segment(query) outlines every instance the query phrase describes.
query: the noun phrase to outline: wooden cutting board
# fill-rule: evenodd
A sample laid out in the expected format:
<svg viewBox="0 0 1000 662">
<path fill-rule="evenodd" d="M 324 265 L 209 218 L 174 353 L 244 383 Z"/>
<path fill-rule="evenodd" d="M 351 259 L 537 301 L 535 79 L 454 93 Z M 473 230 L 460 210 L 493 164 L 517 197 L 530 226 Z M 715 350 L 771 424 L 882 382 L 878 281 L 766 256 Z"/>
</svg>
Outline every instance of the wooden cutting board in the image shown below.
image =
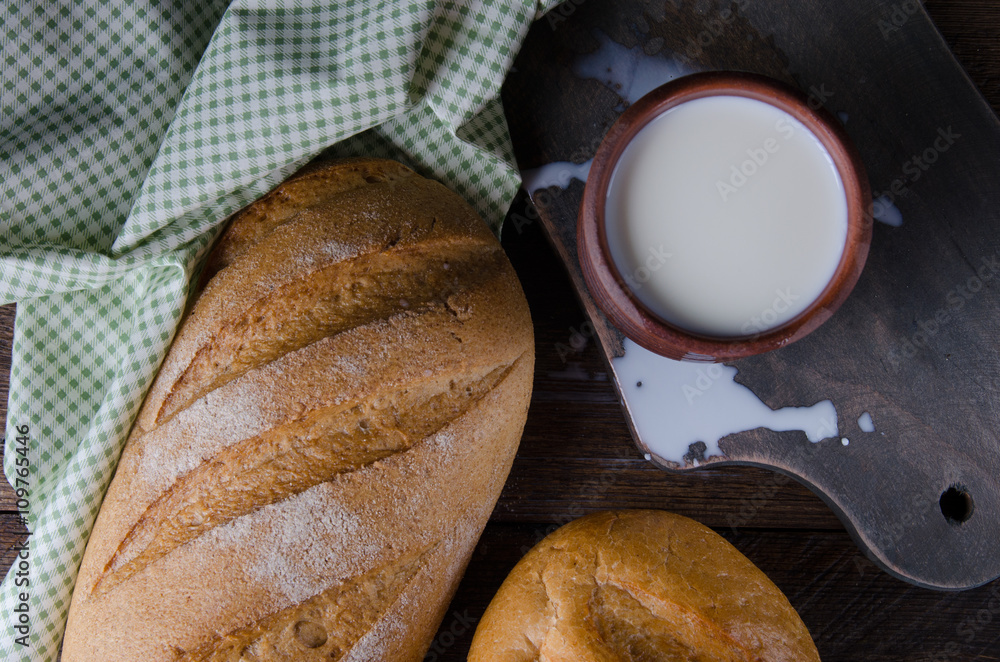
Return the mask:
<svg viewBox="0 0 1000 662">
<path fill-rule="evenodd" d="M 769 354 L 733 362 L 737 381 L 773 410 L 832 402 L 839 422 L 826 440 L 812 444 L 801 431 L 775 432 L 763 427 L 723 437 L 715 457 L 696 444 L 681 459 L 658 456 L 638 434 L 638 447 L 666 470 L 684 471 L 729 464 L 763 466 L 793 476 L 822 497 L 873 561 L 894 575 L 918 585 L 949 590 L 975 587 L 1000 576 L 1000 237 L 1000 123 L 955 60 L 918 2 L 861 0 L 781 2 L 777 0 L 569 0 L 535 23 L 503 92 L 518 163 L 525 170 L 560 162 L 584 164 L 631 99 L 658 78 L 691 71 L 734 69 L 765 74 L 796 85 L 840 117 L 863 156 L 875 195 L 885 195 L 867 266 L 852 296 L 829 322 L 802 341 Z M 549 237 L 568 270 L 617 380 L 627 342 L 596 308 L 584 284 L 576 255 L 576 212 L 582 196 L 584 169 L 564 167 L 561 185 L 537 190 L 533 197 Z M 627 384 L 617 383 L 626 414 L 634 420 L 636 403 Z"/>
</svg>

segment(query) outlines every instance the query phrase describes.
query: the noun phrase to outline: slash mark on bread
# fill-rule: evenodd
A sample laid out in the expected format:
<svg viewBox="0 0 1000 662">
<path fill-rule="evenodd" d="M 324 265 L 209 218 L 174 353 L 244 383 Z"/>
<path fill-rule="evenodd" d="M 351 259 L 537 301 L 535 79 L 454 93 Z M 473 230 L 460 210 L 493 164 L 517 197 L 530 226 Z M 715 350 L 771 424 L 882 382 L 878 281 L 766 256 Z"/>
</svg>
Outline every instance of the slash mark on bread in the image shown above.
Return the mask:
<svg viewBox="0 0 1000 662">
<path fill-rule="evenodd" d="M 432 374 L 399 388 L 393 385 L 359 401 L 331 406 L 305 413 L 302 417 L 230 446 L 212 459 L 181 477 L 159 498 L 149 506 L 123 540 L 94 587 L 93 596 L 104 594 L 174 549 L 220 525 L 313 487 L 410 449 L 461 416 L 498 385 L 524 356 L 510 363 L 493 366 L 477 373 L 454 377 Z M 225 484 L 219 485 L 219 476 L 227 476 Z"/>
<path fill-rule="evenodd" d="M 376 183 L 385 183 L 391 185 L 398 181 L 414 177 L 416 173 L 401 164 L 385 161 L 369 161 L 359 159 L 344 163 L 338 168 L 307 168 L 257 202 L 235 216 L 205 268 L 205 281 L 255 246 L 272 230 L 305 210 L 329 203 L 346 192 Z"/>
<path fill-rule="evenodd" d="M 483 242 L 448 240 L 428 241 L 418 245 L 398 246 L 343 262 L 337 262 L 275 288 L 234 319 L 228 321 L 196 352 L 191 362 L 175 382 L 157 414 L 156 424 L 160 425 L 201 397 L 253 369 L 328 336 L 389 317 L 401 310 L 420 311 L 434 304 L 446 302 L 459 291 L 474 287 L 494 276 L 505 257 L 499 247 Z"/>
<path fill-rule="evenodd" d="M 658 597 L 633 584 L 610 579 L 598 584 L 593 595 L 591 622 L 602 646 L 614 652 L 619 659 L 650 660 L 666 659 L 688 661 L 711 660 L 717 662 L 758 662 L 758 658 L 752 655 L 735 640 L 698 611 L 674 601 Z"/>
<path fill-rule="evenodd" d="M 275 613 L 245 627 L 226 634 L 217 636 L 191 651 L 178 651 L 175 662 L 236 662 L 270 655 L 276 658 L 309 662 L 341 660 L 395 602 L 425 564 L 425 559 L 437 545 L 432 545 L 400 558 L 395 562 L 348 580 L 297 605 Z"/>
</svg>

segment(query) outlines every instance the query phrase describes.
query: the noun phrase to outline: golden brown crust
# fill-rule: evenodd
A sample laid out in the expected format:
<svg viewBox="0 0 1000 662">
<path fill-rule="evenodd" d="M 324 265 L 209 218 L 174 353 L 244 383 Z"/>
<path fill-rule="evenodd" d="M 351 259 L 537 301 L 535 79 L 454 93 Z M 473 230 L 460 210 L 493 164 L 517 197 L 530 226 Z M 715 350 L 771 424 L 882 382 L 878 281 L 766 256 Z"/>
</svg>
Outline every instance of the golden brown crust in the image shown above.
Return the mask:
<svg viewBox="0 0 1000 662">
<path fill-rule="evenodd" d="M 104 503 L 81 568 L 63 649 L 65 662 L 135 660 L 419 660 L 426 650 L 509 471 L 526 415 L 534 367 L 531 323 L 519 284 L 498 243 L 464 201 L 440 186 L 383 161 L 331 163 L 295 180 L 297 199 L 313 201 L 287 214 L 266 197 L 267 215 L 251 208 L 240 217 L 255 219 L 223 237 L 224 266 L 202 293 L 184 323 L 138 419 Z M 391 173 L 393 180 L 364 181 L 371 172 Z M 261 217 L 283 219 L 262 230 Z M 311 191 L 303 182 L 339 191 Z"/>
<path fill-rule="evenodd" d="M 766 662 L 819 661 L 818 653 L 806 627 L 780 590 L 755 566 L 720 536 L 693 520 L 661 511 L 621 511 L 600 513 L 581 518 L 555 531 L 527 554 L 510 573 L 479 623 L 468 658 L 469 662 L 641 662 L 658 660 Z"/>
<path fill-rule="evenodd" d="M 320 206 L 350 190 L 362 188 L 374 183 L 392 183 L 415 176 L 414 172 L 402 164 L 390 160 L 356 158 L 339 160 L 333 169 L 328 163 L 316 162 L 305 167 L 255 203 L 237 213 L 230 221 L 225 232 L 207 262 L 205 269 L 206 281 L 254 246 L 275 228 L 303 211 Z"/>
</svg>

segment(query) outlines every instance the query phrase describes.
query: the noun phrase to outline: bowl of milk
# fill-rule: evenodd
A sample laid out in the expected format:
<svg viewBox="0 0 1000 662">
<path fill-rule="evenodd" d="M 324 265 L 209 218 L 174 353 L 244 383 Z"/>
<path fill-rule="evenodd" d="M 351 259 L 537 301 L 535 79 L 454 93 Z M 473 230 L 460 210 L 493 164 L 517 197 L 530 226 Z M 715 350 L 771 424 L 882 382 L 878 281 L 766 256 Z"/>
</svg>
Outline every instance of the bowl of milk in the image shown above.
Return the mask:
<svg viewBox="0 0 1000 662">
<path fill-rule="evenodd" d="M 826 321 L 847 298 L 861 274 L 871 242 L 871 192 L 862 161 L 839 122 L 824 110 L 813 108 L 804 94 L 778 81 L 747 73 L 713 72 L 690 75 L 657 88 L 628 108 L 608 133 L 597 152 L 587 180 L 578 223 L 579 258 L 588 287 L 599 307 L 624 334 L 649 350 L 678 360 L 721 361 L 767 352 L 800 339 Z"/>
</svg>

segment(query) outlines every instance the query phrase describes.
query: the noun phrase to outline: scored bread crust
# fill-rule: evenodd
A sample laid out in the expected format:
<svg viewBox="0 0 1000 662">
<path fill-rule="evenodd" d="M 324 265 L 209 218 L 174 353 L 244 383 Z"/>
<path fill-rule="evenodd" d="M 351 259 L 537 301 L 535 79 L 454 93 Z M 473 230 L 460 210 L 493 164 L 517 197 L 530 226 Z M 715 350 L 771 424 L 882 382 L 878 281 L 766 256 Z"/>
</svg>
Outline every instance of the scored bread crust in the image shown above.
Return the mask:
<svg viewBox="0 0 1000 662">
<path fill-rule="evenodd" d="M 476 630 L 468 658 L 469 662 L 643 662 L 655 660 L 738 662 L 819 662 L 818 653 L 807 629 L 785 596 L 754 564 L 720 536 L 692 519 L 661 511 L 639 510 L 602 512 L 580 518 L 556 530 L 533 548 L 511 571 L 487 609 Z"/>
<path fill-rule="evenodd" d="M 465 202 L 444 187 L 392 162 L 364 159 L 322 164 L 291 180 L 235 218 L 208 264 L 215 273 L 188 314 L 137 419 L 88 545 L 74 594 L 63 649 L 64 662 L 134 660 L 422 660 L 506 479 L 525 421 L 533 372 L 533 338 L 527 306 L 513 270 L 492 233 Z"/>
</svg>

